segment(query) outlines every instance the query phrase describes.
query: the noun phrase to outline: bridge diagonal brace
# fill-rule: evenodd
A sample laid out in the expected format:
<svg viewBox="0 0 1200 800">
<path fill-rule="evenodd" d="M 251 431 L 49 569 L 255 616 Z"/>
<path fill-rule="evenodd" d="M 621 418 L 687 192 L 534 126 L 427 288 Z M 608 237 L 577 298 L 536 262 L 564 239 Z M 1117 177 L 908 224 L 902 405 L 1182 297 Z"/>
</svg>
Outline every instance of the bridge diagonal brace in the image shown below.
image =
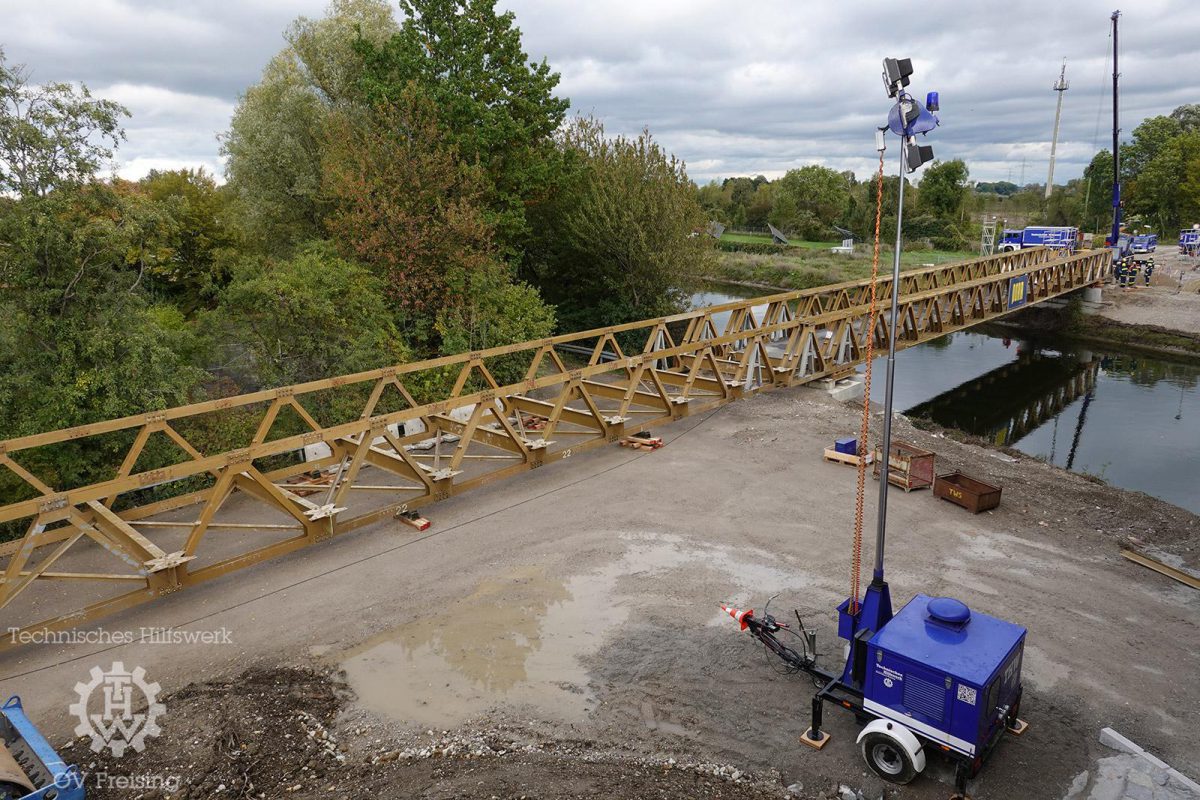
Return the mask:
<svg viewBox="0 0 1200 800">
<path fill-rule="evenodd" d="M 0 589 L 0 609 L 5 608 L 22 592 L 49 569 L 61 557 L 85 535 L 85 529 L 77 528 L 69 537 L 60 542 L 58 546 L 32 569 L 26 572 L 21 572 L 21 568 L 26 561 L 25 557 L 18 562 L 15 555 L 4 577 L 4 584 Z M 13 570 L 14 565 L 17 569 Z"/>
</svg>

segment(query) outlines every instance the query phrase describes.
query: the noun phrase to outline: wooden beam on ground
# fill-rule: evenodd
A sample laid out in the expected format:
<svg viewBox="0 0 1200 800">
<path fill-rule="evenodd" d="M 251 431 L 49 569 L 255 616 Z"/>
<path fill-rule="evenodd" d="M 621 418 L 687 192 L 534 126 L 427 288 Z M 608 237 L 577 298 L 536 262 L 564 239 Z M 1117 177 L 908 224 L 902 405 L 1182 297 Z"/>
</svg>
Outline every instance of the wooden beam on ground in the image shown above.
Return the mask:
<svg viewBox="0 0 1200 800">
<path fill-rule="evenodd" d="M 1120 554 L 1127 559 L 1157 572 L 1194 589 L 1200 589 L 1200 579 L 1188 573 L 1132 550 L 1123 549 Z"/>
</svg>

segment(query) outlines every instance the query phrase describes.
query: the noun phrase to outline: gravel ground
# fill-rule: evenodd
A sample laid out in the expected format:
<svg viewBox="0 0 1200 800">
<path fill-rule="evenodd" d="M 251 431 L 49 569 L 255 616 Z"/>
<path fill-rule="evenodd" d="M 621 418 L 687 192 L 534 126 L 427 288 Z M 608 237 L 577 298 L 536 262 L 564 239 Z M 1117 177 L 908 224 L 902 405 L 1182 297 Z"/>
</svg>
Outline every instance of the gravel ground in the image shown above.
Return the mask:
<svg viewBox="0 0 1200 800">
<path fill-rule="evenodd" d="M 1200 258 L 1180 256 L 1174 247 L 1162 247 L 1154 254 L 1156 267 L 1151 286 L 1124 290 L 1108 286 L 1103 293 L 1105 302 L 1111 304 L 1100 311 L 1100 315 L 1125 324 L 1142 325 L 1200 335 Z"/>
<path fill-rule="evenodd" d="M 855 471 L 820 460 L 821 447 L 857 428 L 856 411 L 813 388 L 762 395 L 658 430 L 668 445 L 650 453 L 607 447 L 433 507 L 433 528 L 421 537 L 395 523 L 379 525 L 107 619 L 107 630 L 160 626 L 228 631 L 232 645 L 32 646 L 0 655 L 0 693 L 21 693 L 33 718 L 59 745 L 72 739 L 74 687 L 94 665 L 139 665 L 164 689 L 162 731 L 138 756 L 102 761 L 79 742 L 64 753 L 91 771 L 179 776 L 181 786 L 141 791 L 97 789 L 92 798 L 187 797 L 784 797 L 829 798 L 862 789 L 866 797 L 945 798 L 951 766 L 935 757 L 924 775 L 900 791 L 868 775 L 856 747 L 853 717 L 826 711 L 832 743 L 819 753 L 800 746 L 813 686 L 804 679 L 783 676 L 716 606 L 723 601 L 757 608 L 778 593 L 773 609 L 799 612 L 818 629 L 818 648 L 828 666 L 841 654 L 833 610 L 847 589 Z M 901 418 L 895 435 L 937 452 L 938 472 L 957 468 L 1005 487 L 1001 507 L 976 517 L 923 491 L 891 493 L 888 574 L 897 607 L 917 592 L 947 595 L 1030 628 L 1024 668 L 1026 735 L 1004 740 L 970 790 L 977 799 L 1062 797 L 1079 774 L 1110 754 L 1096 741 L 1099 728 L 1110 724 L 1187 774 L 1200 774 L 1200 685 L 1178 678 L 1179 666 L 1196 663 L 1200 594 L 1119 557 L 1129 544 L 1177 565 L 1198 565 L 1199 518 L 1174 506 L 940 432 L 917 430 Z M 868 479 L 868 557 L 875 484 Z"/>
</svg>

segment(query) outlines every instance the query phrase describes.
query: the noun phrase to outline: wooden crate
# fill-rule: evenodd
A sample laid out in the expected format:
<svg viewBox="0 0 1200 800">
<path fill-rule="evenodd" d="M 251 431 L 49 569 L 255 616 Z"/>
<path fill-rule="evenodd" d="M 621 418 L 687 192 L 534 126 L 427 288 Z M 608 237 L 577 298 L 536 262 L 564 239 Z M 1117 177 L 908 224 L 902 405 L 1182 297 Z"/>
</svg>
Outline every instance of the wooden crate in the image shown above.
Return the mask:
<svg viewBox="0 0 1200 800">
<path fill-rule="evenodd" d="M 1003 489 L 966 475 L 960 471 L 937 476 L 933 488 L 933 495 L 963 507 L 975 514 L 998 507 Z"/>
<path fill-rule="evenodd" d="M 917 447 L 907 442 L 892 440 L 889 461 L 889 483 L 903 488 L 906 492 L 916 489 L 930 487 L 935 479 L 934 466 L 935 453 Z M 874 462 L 873 475 L 878 479 L 883 450 L 877 446 L 874 452 Z"/>
</svg>

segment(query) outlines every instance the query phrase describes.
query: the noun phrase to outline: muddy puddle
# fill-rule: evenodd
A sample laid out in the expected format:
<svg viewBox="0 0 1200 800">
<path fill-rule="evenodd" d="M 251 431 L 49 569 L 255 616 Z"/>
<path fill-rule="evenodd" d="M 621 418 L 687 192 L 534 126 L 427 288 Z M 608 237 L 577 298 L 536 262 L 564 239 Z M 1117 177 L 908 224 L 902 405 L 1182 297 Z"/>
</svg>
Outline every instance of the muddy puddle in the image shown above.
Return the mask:
<svg viewBox="0 0 1200 800">
<path fill-rule="evenodd" d="M 624 537 L 629 543 L 623 557 L 590 573 L 562 577 L 551 574 L 545 566 L 527 565 L 482 580 L 469 596 L 371 638 L 336 656 L 361 704 L 401 721 L 439 728 L 452 727 L 499 704 L 530 707 L 542 718 L 573 723 L 585 719 L 595 704 L 583 658 L 599 650 L 606 637 L 638 608 L 636 592 L 626 595 L 620 591 L 621 581 L 655 579 L 683 567 L 707 568 L 730 573 L 731 584 L 743 587 L 788 584 L 798 576 L 738 558 L 719 548 L 693 549 L 673 536 L 649 540 Z M 681 732 L 651 709 L 640 709 L 648 728 Z"/>
</svg>

